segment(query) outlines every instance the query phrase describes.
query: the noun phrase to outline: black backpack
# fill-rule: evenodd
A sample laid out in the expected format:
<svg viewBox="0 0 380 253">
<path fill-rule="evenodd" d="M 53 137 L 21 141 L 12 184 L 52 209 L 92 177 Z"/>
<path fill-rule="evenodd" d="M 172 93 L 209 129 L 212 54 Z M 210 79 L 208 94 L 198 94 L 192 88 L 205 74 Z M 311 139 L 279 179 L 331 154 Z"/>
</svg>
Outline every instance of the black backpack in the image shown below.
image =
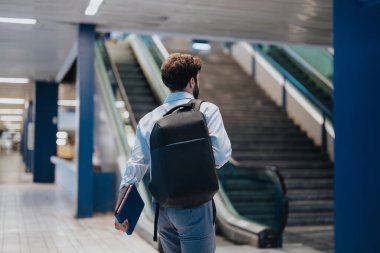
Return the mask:
<svg viewBox="0 0 380 253">
<path fill-rule="evenodd" d="M 188 208 L 202 204 L 212 199 L 214 195 L 219 189 L 215 166 L 215 162 L 206 120 L 204 116 L 200 111 L 200 106 L 203 101 L 194 99 L 187 103 L 174 107 L 169 111 L 159 120 L 155 124 L 150 137 L 151 169 L 151 180 L 148 187 L 153 196 L 161 206 L 165 207 Z"/>
</svg>

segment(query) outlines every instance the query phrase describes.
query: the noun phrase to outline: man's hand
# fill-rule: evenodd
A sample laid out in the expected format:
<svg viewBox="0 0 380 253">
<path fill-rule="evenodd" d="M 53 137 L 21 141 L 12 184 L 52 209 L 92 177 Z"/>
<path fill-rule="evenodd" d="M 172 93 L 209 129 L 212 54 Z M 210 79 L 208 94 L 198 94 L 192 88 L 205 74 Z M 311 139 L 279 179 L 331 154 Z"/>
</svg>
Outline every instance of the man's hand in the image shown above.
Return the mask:
<svg viewBox="0 0 380 253">
<path fill-rule="evenodd" d="M 125 232 L 128 230 L 128 226 L 129 226 L 128 220 L 126 220 L 122 223 L 119 223 L 115 218 L 115 229 Z"/>
</svg>

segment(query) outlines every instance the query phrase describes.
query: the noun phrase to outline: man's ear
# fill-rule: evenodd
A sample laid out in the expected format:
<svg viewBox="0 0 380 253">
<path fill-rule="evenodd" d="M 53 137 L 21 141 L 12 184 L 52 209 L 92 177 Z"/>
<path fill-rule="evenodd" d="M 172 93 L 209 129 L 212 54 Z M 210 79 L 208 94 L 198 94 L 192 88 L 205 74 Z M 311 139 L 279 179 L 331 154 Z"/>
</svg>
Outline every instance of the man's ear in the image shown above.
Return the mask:
<svg viewBox="0 0 380 253">
<path fill-rule="evenodd" d="M 190 86 L 190 88 L 194 88 L 195 84 L 195 79 L 192 77 L 189 82 Z"/>
</svg>

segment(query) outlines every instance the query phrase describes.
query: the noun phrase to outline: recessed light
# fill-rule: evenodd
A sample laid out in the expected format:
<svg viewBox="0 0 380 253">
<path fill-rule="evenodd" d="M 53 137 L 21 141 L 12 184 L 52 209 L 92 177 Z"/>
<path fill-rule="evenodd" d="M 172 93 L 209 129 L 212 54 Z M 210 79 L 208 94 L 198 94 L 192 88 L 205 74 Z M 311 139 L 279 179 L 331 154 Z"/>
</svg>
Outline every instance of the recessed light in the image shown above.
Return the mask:
<svg viewBox="0 0 380 253">
<path fill-rule="evenodd" d="M 207 51 L 209 51 L 211 48 L 210 44 L 206 43 L 193 43 L 192 47 L 193 47 L 194 50 Z"/>
<path fill-rule="evenodd" d="M 20 130 L 22 126 L 21 124 L 9 123 L 11 122 L 7 122 L 3 124 L 7 129 L 14 130 Z"/>
<path fill-rule="evenodd" d="M 25 102 L 25 100 L 24 99 L 12 98 L 0 98 L 0 104 L 24 104 Z"/>
<path fill-rule="evenodd" d="M 7 115 L 22 115 L 23 113 L 23 109 L 0 109 L 0 114 Z"/>
<path fill-rule="evenodd" d="M 10 122 L 17 121 L 22 121 L 23 119 L 23 117 L 21 116 L 0 116 L 0 121 L 6 121 Z"/>
<path fill-rule="evenodd" d="M 25 84 L 29 83 L 29 79 L 25 78 L 0 78 L 0 83 L 10 83 L 21 84 Z"/>
<path fill-rule="evenodd" d="M 78 105 L 77 100 L 59 100 L 58 103 L 59 106 L 63 106 L 74 107 Z"/>
<path fill-rule="evenodd" d="M 12 18 L 4 17 L 0 17 L 0 22 L 5 23 L 20 24 L 24 24 L 33 25 L 37 23 L 37 21 L 36 19 L 20 18 Z"/>
<path fill-rule="evenodd" d="M 85 11 L 85 15 L 93 16 L 94 15 L 97 13 L 99 8 L 103 1 L 104 0 L 90 0 L 89 4 Z"/>
</svg>

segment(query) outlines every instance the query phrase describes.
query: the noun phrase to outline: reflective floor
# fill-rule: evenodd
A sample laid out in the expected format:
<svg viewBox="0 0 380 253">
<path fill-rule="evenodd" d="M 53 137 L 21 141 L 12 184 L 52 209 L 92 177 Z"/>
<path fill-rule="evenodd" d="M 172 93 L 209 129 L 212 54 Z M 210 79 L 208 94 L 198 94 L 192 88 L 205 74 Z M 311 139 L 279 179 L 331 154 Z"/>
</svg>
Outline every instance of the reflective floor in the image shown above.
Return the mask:
<svg viewBox="0 0 380 253">
<path fill-rule="evenodd" d="M 33 184 L 31 174 L 25 172 L 24 166 L 19 155 L 14 153 L 9 155 L 0 154 L 0 253 L 32 252 L 30 253 L 58 252 L 68 253 L 75 252 L 89 252 L 93 253 L 108 252 L 119 253 L 117 252 L 144 253 L 157 252 L 152 246 L 145 241 L 136 233 L 130 237 L 113 229 L 113 214 L 96 214 L 93 218 L 81 219 L 75 219 L 73 210 L 69 200 L 55 184 Z M 246 245 L 235 245 L 218 236 L 216 253 L 320 253 L 310 248 L 297 244 L 285 245 L 284 249 L 270 249 L 262 250 Z"/>
</svg>

